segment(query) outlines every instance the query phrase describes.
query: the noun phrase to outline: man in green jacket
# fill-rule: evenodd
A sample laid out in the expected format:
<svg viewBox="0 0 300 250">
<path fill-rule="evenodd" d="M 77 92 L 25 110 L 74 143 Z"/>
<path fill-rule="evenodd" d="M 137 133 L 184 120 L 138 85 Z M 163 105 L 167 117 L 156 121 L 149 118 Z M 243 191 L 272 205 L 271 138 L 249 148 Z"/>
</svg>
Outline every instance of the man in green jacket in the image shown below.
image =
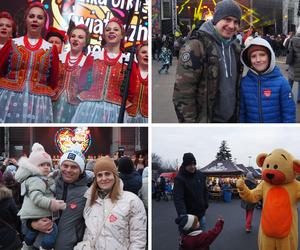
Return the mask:
<svg viewBox="0 0 300 250">
<path fill-rule="evenodd" d="M 239 61 L 240 47 L 234 35 L 238 32 L 242 12 L 239 6 L 235 1 L 229 0 L 224 0 L 217 3 L 213 19 L 204 23 L 196 33 L 197 34 L 189 39 L 181 49 L 178 64 L 173 96 L 173 101 L 175 109 L 179 122 L 184 123 L 211 122 L 220 123 L 237 122 L 238 102 L 238 87 L 242 71 Z"/>
</svg>

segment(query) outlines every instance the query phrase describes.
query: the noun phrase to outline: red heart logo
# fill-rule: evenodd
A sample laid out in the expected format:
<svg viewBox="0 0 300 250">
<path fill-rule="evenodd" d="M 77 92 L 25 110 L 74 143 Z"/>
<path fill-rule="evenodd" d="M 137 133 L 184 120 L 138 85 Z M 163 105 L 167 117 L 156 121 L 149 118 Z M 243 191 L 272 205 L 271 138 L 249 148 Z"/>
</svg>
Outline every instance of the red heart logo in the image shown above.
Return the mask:
<svg viewBox="0 0 300 250">
<path fill-rule="evenodd" d="M 269 97 L 270 97 L 271 93 L 272 93 L 271 89 L 265 89 L 263 92 L 264 96 Z"/>
<path fill-rule="evenodd" d="M 112 214 L 112 215 L 109 216 L 109 221 L 111 222 L 115 222 L 117 219 L 117 217 Z"/>
<path fill-rule="evenodd" d="M 89 129 L 86 127 L 83 127 L 74 129 L 67 128 L 63 128 L 57 131 L 56 135 L 55 136 L 55 142 L 57 147 L 61 153 L 64 153 L 70 149 L 75 145 L 80 145 L 81 149 L 81 150 L 84 154 L 88 149 L 91 143 L 91 137 Z"/>
<path fill-rule="evenodd" d="M 77 208 L 77 204 L 75 203 L 71 203 L 70 206 L 71 209 L 73 209 Z"/>
</svg>

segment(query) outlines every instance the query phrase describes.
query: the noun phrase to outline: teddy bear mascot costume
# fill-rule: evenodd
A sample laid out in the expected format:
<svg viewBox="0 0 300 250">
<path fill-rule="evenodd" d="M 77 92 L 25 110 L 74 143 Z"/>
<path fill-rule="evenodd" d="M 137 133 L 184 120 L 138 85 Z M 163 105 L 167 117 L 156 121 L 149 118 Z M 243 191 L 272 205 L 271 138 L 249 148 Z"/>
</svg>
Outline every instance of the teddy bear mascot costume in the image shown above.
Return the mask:
<svg viewBox="0 0 300 250">
<path fill-rule="evenodd" d="M 237 187 L 241 198 L 246 201 L 255 203 L 263 199 L 264 203 L 262 212 L 258 238 L 258 245 L 260 250 L 298 250 L 298 223 L 297 202 L 300 197 L 300 183 L 296 179 L 296 174 L 300 174 L 300 160 L 295 159 L 290 153 L 283 149 L 275 149 L 270 154 L 262 153 L 258 155 L 256 161 L 258 166 L 262 168 L 262 181 L 255 189 L 249 190 L 242 179 L 237 180 Z"/>
</svg>

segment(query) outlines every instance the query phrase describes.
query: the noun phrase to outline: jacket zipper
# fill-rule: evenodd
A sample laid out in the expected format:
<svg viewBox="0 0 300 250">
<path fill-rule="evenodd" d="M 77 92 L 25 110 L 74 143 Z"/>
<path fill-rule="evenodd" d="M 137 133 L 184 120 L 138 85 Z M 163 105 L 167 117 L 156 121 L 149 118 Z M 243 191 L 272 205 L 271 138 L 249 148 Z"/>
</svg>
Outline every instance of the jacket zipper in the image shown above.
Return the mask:
<svg viewBox="0 0 300 250">
<path fill-rule="evenodd" d="M 262 106 L 261 101 L 262 103 L 261 96 L 261 81 L 259 77 L 258 80 L 258 102 L 259 122 L 262 123 L 263 123 L 263 117 L 262 110 Z"/>
<path fill-rule="evenodd" d="M 64 183 L 63 190 L 62 200 L 66 203 L 67 196 L 68 190 L 68 184 L 66 183 Z M 59 222 L 62 215 L 62 211 L 64 210 L 59 210 L 59 217 L 57 221 L 57 226 Z"/>
</svg>

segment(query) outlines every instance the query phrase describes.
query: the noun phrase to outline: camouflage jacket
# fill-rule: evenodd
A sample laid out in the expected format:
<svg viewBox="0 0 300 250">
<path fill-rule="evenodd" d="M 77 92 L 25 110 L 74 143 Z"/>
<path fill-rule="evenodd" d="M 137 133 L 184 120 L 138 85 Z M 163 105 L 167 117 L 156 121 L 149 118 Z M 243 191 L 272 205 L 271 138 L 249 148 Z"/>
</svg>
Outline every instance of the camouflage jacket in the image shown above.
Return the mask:
<svg viewBox="0 0 300 250">
<path fill-rule="evenodd" d="M 178 120 L 181 123 L 196 123 L 203 122 L 205 123 L 213 121 L 213 109 L 219 87 L 219 57 L 216 45 L 212 37 L 208 34 L 202 31 L 198 31 L 195 36 L 185 43 L 180 51 L 180 54 L 177 68 L 176 79 L 173 95 L 173 101 Z M 242 75 L 242 65 L 240 62 L 240 46 L 237 41 L 233 46 L 238 64 L 237 70 L 238 74 L 236 86 L 237 90 L 236 92 L 238 96 L 239 83 Z M 237 95 L 236 100 L 235 116 L 238 117 L 238 97 Z"/>
</svg>

